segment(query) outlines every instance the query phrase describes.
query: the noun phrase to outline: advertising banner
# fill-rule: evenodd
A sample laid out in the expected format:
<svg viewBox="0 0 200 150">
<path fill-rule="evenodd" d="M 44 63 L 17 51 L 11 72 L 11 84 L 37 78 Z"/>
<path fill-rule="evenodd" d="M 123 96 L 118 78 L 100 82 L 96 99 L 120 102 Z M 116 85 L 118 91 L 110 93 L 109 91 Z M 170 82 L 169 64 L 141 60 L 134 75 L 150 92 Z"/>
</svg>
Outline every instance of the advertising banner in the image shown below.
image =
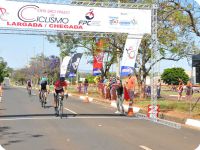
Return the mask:
<svg viewBox="0 0 200 150">
<path fill-rule="evenodd" d="M 139 9 L 109 8 L 97 7 L 79 6 L 75 6 L 54 4 L 32 3 L 26 2 L 8 1 L 4 1 L 0 0 L 0 28 L 13 29 L 24 29 L 43 30 L 47 30 L 80 31 L 103 32 L 110 32 L 125 33 L 141 35 L 145 33 L 151 33 L 151 10 Z"/>
<path fill-rule="evenodd" d="M 76 75 L 76 74 L 78 67 L 80 61 L 83 54 L 81 53 L 77 53 L 73 55 L 68 65 L 69 70 L 68 68 L 69 74 L 68 76 L 71 77 L 75 77 Z"/>
<path fill-rule="evenodd" d="M 141 42 L 142 36 L 132 37 L 130 36 L 132 35 L 128 35 L 125 45 L 125 46 L 122 59 L 121 66 L 121 76 L 128 76 L 129 74 L 133 74 L 133 70 L 135 66 L 136 58 L 138 51 L 139 46 Z"/>
<path fill-rule="evenodd" d="M 65 77 L 66 75 L 67 68 L 70 60 L 72 58 L 69 56 L 65 56 L 60 67 L 60 77 Z"/>
<path fill-rule="evenodd" d="M 94 54 L 93 67 L 93 75 L 96 76 L 100 74 L 101 74 L 101 70 L 103 67 L 103 59 L 104 55 L 103 48 L 103 41 L 102 39 L 98 39 L 98 41 L 96 45 L 97 45 L 97 48 L 95 56 Z"/>
<path fill-rule="evenodd" d="M 196 1 L 200 6 L 200 0 L 196 0 Z"/>
</svg>

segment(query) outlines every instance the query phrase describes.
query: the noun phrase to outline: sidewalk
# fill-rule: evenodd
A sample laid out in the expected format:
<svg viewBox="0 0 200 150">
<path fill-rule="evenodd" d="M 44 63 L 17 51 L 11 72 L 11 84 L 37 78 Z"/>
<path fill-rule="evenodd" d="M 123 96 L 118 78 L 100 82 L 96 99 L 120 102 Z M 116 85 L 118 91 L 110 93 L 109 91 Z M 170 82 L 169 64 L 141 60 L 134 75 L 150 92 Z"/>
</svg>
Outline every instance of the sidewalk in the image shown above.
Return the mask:
<svg viewBox="0 0 200 150">
<path fill-rule="evenodd" d="M 179 113 L 172 111 L 161 111 L 159 114 L 158 118 L 163 119 L 170 121 L 171 121 L 182 124 L 184 126 L 189 127 L 193 127 L 197 129 L 200 129 L 200 120 L 198 119 L 194 119 L 188 118 L 188 116 L 183 115 Z M 116 102 L 112 100 L 105 99 L 101 97 L 96 97 L 88 96 L 89 102 L 95 101 L 93 102 L 99 102 L 107 105 L 117 109 Z M 146 115 L 148 111 L 143 108 L 137 107 L 138 106 L 133 106 L 133 111 L 134 113 L 138 113 L 138 112 Z M 83 94 L 74 93 L 70 95 L 73 96 L 78 97 L 83 100 L 85 99 L 85 95 Z M 124 106 L 126 113 L 128 110 L 128 106 L 129 108 L 128 102 L 124 102 L 123 106 Z"/>
</svg>

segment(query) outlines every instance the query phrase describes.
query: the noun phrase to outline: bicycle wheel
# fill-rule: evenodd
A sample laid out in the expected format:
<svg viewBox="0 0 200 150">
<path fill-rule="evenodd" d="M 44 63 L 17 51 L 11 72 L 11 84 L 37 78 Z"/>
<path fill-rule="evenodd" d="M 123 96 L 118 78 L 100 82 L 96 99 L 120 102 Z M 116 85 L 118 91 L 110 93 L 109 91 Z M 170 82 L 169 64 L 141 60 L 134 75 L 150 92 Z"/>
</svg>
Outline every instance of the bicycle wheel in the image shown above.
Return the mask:
<svg viewBox="0 0 200 150">
<path fill-rule="evenodd" d="M 29 87 L 28 92 L 29 97 L 31 94 L 31 89 Z"/>
<path fill-rule="evenodd" d="M 60 118 L 62 119 L 63 113 L 63 102 L 64 101 L 60 100 L 59 111 Z"/>
<path fill-rule="evenodd" d="M 44 94 L 45 93 L 41 92 L 41 106 L 44 107 Z"/>
<path fill-rule="evenodd" d="M 46 98 L 44 90 L 43 92 L 43 106 L 45 109 L 46 102 Z"/>
<path fill-rule="evenodd" d="M 56 105 L 55 109 L 56 113 L 56 116 L 59 116 L 59 107 L 60 109 L 59 101 L 59 97 L 60 96 L 56 95 Z"/>
</svg>

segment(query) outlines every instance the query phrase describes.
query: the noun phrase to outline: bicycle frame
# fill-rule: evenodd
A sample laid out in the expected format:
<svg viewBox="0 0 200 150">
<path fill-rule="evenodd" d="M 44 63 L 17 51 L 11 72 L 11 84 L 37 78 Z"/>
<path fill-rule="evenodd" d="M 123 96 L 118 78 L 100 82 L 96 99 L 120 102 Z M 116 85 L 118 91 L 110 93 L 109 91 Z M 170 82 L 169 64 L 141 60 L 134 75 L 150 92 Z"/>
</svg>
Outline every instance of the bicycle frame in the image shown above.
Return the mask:
<svg viewBox="0 0 200 150">
<path fill-rule="evenodd" d="M 41 94 L 40 92 L 41 96 L 41 103 L 42 107 L 46 108 L 45 107 L 46 95 L 45 96 L 46 91 L 45 90 L 41 90 Z"/>
<path fill-rule="evenodd" d="M 28 86 L 27 89 L 29 97 L 31 94 L 31 90 L 32 88 Z"/>
<path fill-rule="evenodd" d="M 63 98 L 64 98 L 60 93 L 56 95 L 56 101 L 57 105 L 56 103 L 57 108 L 57 112 L 61 119 L 62 119 L 63 113 Z"/>
</svg>

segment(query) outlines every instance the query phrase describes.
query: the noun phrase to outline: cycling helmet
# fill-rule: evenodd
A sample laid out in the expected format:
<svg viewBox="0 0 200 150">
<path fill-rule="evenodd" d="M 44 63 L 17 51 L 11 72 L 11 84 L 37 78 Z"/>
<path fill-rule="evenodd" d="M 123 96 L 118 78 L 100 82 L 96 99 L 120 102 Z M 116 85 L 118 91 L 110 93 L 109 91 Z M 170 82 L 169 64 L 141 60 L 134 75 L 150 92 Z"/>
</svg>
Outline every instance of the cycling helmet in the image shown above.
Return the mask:
<svg viewBox="0 0 200 150">
<path fill-rule="evenodd" d="M 65 81 L 65 77 L 60 77 L 60 81 L 62 82 Z"/>
</svg>

